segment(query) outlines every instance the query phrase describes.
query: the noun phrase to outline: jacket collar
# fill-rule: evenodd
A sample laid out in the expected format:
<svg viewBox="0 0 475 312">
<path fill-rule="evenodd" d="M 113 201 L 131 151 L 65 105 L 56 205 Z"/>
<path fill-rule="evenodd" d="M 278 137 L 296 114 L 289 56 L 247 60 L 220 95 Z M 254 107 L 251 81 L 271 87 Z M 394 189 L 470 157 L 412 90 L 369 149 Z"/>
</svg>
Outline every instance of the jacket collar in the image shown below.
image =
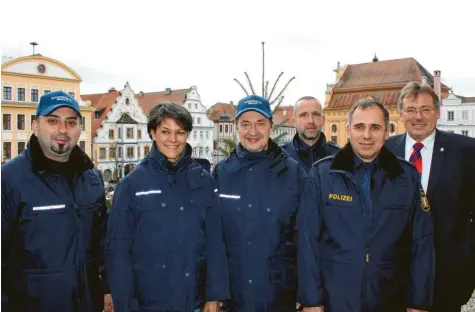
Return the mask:
<svg viewBox="0 0 475 312">
<path fill-rule="evenodd" d="M 41 149 L 38 139 L 34 134 L 32 134 L 28 143 L 25 152 L 26 156 L 30 159 L 33 172 L 43 173 L 47 170 L 46 161 L 46 157 Z M 90 169 L 94 168 L 94 165 L 90 158 L 77 146 L 75 146 L 72 151 L 68 160 L 69 167 L 71 168 L 73 172 L 80 173 Z"/>
<path fill-rule="evenodd" d="M 188 164 L 191 159 L 192 151 L 192 147 L 186 142 L 185 148 L 179 160 L 174 164 L 168 161 L 165 155 L 164 155 L 157 149 L 155 140 L 152 145 L 153 146 L 151 151 L 148 155 L 148 158 L 152 159 L 155 164 L 160 168 L 158 169 L 165 170 L 171 172 L 175 172 L 180 170 Z"/>
<path fill-rule="evenodd" d="M 249 152 L 243 148 L 241 144 L 233 151 L 229 157 L 224 160 L 225 165 L 224 170 L 228 172 L 236 172 L 244 166 L 254 163 L 259 162 L 258 159 L 262 159 L 269 160 L 265 163 L 271 172 L 275 172 L 277 176 L 279 176 L 288 170 L 287 166 L 284 160 L 289 157 L 288 153 L 276 144 L 273 140 L 269 139 L 268 150 L 264 152 L 255 153 Z"/>
<path fill-rule="evenodd" d="M 350 143 L 347 143 L 344 147 L 337 152 L 333 158 L 330 168 L 332 170 L 340 170 L 352 173 L 354 173 L 355 163 L 355 159 L 354 161 L 355 154 Z M 404 171 L 396 156 L 390 152 L 383 146 L 378 157 L 379 157 L 379 164 L 381 168 L 385 171 L 387 175 L 392 176 L 397 176 L 401 175 Z"/>
<path fill-rule="evenodd" d="M 308 146 L 308 144 L 306 149 L 300 148 L 305 145 L 307 144 L 300 138 L 298 133 L 295 134 L 292 142 L 295 150 L 298 152 L 301 151 L 314 150 L 318 150 L 320 146 L 323 146 L 326 142 L 326 138 L 323 132 L 320 132 L 320 134 L 318 140 L 312 146 Z"/>
</svg>

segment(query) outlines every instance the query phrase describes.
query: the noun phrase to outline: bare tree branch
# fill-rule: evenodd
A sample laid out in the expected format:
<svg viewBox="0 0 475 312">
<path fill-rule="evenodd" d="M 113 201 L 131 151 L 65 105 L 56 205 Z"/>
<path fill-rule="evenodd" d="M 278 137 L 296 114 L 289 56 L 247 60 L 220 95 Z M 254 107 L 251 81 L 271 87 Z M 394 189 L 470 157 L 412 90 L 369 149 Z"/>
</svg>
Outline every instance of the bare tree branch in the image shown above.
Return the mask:
<svg viewBox="0 0 475 312">
<path fill-rule="evenodd" d="M 287 83 L 278 95 L 274 100 L 270 102 L 271 105 L 281 96 L 286 89 L 290 83 L 292 81 L 296 78 L 294 77 L 292 77 Z"/>
<path fill-rule="evenodd" d="M 247 79 L 252 92 L 252 94 L 256 95 L 254 94 L 256 94 L 251 81 L 246 71 L 245 73 L 244 73 Z"/>
<path fill-rule="evenodd" d="M 238 81 L 235 77 L 234 79 L 239 85 L 243 90 L 247 96 L 248 95 L 249 95 L 248 91 L 247 91 L 240 81 Z"/>
<path fill-rule="evenodd" d="M 268 90 L 269 81 L 266 81 L 265 88 L 265 93 L 264 98 L 266 98 L 267 100 Z"/>
<path fill-rule="evenodd" d="M 270 96 L 271 97 L 278 82 L 280 78 L 284 73 L 285 72 L 281 72 L 279 76 L 277 78 L 275 82 L 268 98 L 265 99 L 270 100 Z"/>
<path fill-rule="evenodd" d="M 284 96 L 280 97 L 279 101 L 275 107 L 273 109 L 273 113 L 272 111 L 273 115 L 277 110 L 281 104 L 284 98 Z"/>
<path fill-rule="evenodd" d="M 264 42 L 262 42 L 262 96 L 265 97 L 265 55 Z"/>
</svg>

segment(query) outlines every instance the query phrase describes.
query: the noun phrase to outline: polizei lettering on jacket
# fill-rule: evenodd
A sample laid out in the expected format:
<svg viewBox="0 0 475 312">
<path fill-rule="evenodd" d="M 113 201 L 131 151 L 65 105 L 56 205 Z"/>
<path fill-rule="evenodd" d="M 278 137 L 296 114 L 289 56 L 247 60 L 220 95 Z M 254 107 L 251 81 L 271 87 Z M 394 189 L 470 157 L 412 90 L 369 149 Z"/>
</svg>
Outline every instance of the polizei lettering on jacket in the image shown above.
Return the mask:
<svg viewBox="0 0 475 312">
<path fill-rule="evenodd" d="M 352 196 L 339 194 L 329 194 L 329 199 L 339 200 L 344 201 L 351 202 L 352 200 Z"/>
</svg>

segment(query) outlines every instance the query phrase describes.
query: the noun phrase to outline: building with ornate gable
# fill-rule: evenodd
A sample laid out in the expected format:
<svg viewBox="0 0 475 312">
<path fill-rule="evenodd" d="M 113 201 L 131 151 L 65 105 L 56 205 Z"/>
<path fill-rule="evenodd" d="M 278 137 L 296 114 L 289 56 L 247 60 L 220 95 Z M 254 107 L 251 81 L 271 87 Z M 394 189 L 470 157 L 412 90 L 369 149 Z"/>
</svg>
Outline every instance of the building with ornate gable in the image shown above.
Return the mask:
<svg viewBox="0 0 475 312">
<path fill-rule="evenodd" d="M 94 143 L 94 159 L 98 169 L 102 171 L 105 182 L 122 178 L 135 168 L 151 149 L 152 141 L 147 131 L 148 114 L 153 106 L 162 102 L 172 102 L 183 105 L 191 113 L 193 120 L 193 130 L 190 134 L 188 142 L 193 147 L 193 156 L 208 159 L 211 163 L 213 146 L 212 139 L 213 124 L 206 117 L 206 109 L 201 103 L 200 97 L 195 87 L 177 90 L 167 89 L 165 91 L 145 93 L 141 91 L 136 93 L 127 82 L 121 92 L 111 88 L 107 93 L 82 95 L 83 100 L 89 102 L 96 110 L 92 124 L 92 135 Z"/>
</svg>

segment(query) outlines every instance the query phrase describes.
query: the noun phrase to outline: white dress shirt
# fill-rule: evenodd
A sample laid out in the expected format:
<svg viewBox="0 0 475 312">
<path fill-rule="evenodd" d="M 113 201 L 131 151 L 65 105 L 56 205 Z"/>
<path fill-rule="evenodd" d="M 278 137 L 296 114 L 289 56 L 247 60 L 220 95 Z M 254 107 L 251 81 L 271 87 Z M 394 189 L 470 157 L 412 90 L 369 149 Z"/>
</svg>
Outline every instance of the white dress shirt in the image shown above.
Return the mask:
<svg viewBox="0 0 475 312">
<path fill-rule="evenodd" d="M 422 168 L 421 183 L 426 194 L 427 193 L 431 164 L 434 146 L 435 138 L 436 131 L 434 130 L 430 135 L 421 142 L 424 146 L 420 151 L 422 158 Z M 413 151 L 413 145 L 417 142 L 408 135 L 410 134 L 406 134 L 405 158 L 408 162 Z"/>
</svg>

